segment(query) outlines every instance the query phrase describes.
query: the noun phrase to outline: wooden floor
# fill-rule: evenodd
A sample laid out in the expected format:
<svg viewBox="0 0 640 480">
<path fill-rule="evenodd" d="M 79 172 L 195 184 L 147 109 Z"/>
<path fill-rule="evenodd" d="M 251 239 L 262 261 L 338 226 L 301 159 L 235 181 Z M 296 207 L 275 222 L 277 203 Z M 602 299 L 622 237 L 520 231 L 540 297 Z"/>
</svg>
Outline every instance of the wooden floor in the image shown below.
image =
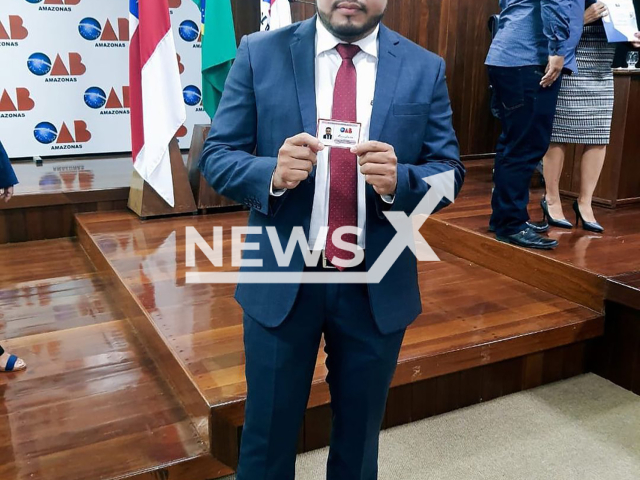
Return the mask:
<svg viewBox="0 0 640 480">
<path fill-rule="evenodd" d="M 138 329 L 160 337 L 151 341 L 156 351 L 161 341 L 172 356 L 157 358 L 175 382 L 181 374 L 192 388 L 183 384 L 176 387 L 187 396 L 183 401 L 187 404 L 201 400 L 212 412 L 212 423 L 221 415 L 241 425 L 241 409 L 246 394 L 241 310 L 232 297 L 236 285 L 193 285 L 185 283 L 185 228 L 192 225 L 210 242 L 213 225 L 222 225 L 229 236 L 231 226 L 247 224 L 245 212 L 142 222 L 126 211 L 81 215 L 77 217 L 79 238 L 97 267 L 109 271 L 135 299 L 153 328 L 141 325 Z M 405 338 L 393 386 L 400 386 L 597 337 L 603 333 L 603 318 L 600 314 L 562 298 L 457 258 L 443 251 L 437 251 L 443 261 L 421 264 L 419 268 L 424 312 L 409 329 Z M 309 408 L 327 405 L 329 398 L 325 379 L 324 355 L 322 349 L 319 353 Z M 203 255 L 197 255 L 198 271 L 212 271 Z M 214 449 L 218 432 L 214 430 L 212 440 Z"/>
<path fill-rule="evenodd" d="M 549 257 L 575 266 L 602 276 L 611 277 L 640 270 L 640 205 L 636 206 L 631 205 L 612 209 L 595 206 L 594 211 L 597 219 L 605 229 L 605 233 L 601 235 L 588 232 L 579 227 L 569 230 L 554 228 L 550 229 L 548 236 L 559 241 L 559 246 L 556 250 L 539 252 Z M 460 196 L 452 206 L 437 214 L 436 218 L 446 220 L 454 224 L 490 236 L 494 236 L 487 231 L 491 209 L 490 201 L 492 184 L 491 179 L 491 161 L 470 162 L 468 177 Z M 534 221 L 542 220 L 542 212 L 539 204 L 543 189 L 533 189 L 529 207 L 530 215 Z M 575 215 L 572 208 L 573 200 L 565 200 L 562 205 L 566 217 L 575 225 Z"/>
<path fill-rule="evenodd" d="M 470 162 L 466 183 L 455 204 L 430 218 L 423 229 L 423 233 L 431 245 L 443 247 L 458 256 L 483 265 L 500 273 L 508 275 L 597 310 L 602 310 L 605 300 L 610 298 L 609 292 L 614 288 L 614 294 L 631 302 L 638 302 L 640 297 L 638 275 L 640 267 L 640 206 L 627 206 L 614 209 L 594 208 L 595 215 L 606 231 L 601 235 L 579 229 L 567 230 L 552 228 L 547 236 L 559 240 L 559 247 L 551 251 L 523 249 L 498 242 L 487 229 L 491 212 L 491 161 Z M 539 203 L 543 191 L 539 189 L 532 189 L 529 213 L 534 221 L 543 219 Z M 564 212 L 571 221 L 576 222 L 569 200 L 563 202 Z"/>
<path fill-rule="evenodd" d="M 233 298 L 235 285 L 187 285 L 186 272 L 215 270 L 198 251 L 194 270 L 185 268 L 185 226 L 193 226 L 210 242 L 213 226 L 222 225 L 228 242 L 231 226 L 247 224 L 245 212 L 142 221 L 126 211 L 83 213 L 76 217 L 77 241 L 65 239 L 0 246 L 0 339 L 6 348 L 24 357 L 30 366 L 25 373 L 0 375 L 0 479 L 113 479 L 117 478 L 203 480 L 226 475 L 236 463 L 246 392 L 240 309 Z M 632 207 L 613 211 L 598 209 L 596 215 L 608 231 L 600 238 L 577 231 L 562 234 L 561 247 L 555 252 L 534 252 L 498 242 L 485 231 L 489 213 L 490 163 L 472 162 L 467 183 L 457 204 L 428 220 L 422 232 L 443 261 L 418 264 L 424 312 L 407 331 L 385 413 L 384 427 L 390 427 L 588 371 L 604 332 L 604 303 L 618 302 L 623 322 L 607 324 L 616 334 L 606 336 L 602 374 L 640 388 L 640 356 L 633 353 L 640 336 L 623 334 L 636 329 L 640 264 L 637 253 L 639 212 Z M 331 418 L 323 352 L 321 348 L 298 450 L 302 451 L 325 446 L 329 438 Z M 634 374 L 620 374 L 633 356 Z M 622 350 L 615 346 L 630 337 Z"/>
<path fill-rule="evenodd" d="M 111 296 L 107 279 L 96 272 L 77 242 L 65 239 L 0 247 L 0 338 L 5 349 L 24 358 L 28 365 L 27 372 L 0 374 L 0 478 L 4 480 L 32 479 L 65 480 L 132 478 L 149 480 L 159 477 L 149 474 L 149 470 L 171 473 L 182 479 L 212 478 L 230 471 L 213 460 L 187 413 L 161 376 L 129 324 L 128 320 Z"/>
</svg>

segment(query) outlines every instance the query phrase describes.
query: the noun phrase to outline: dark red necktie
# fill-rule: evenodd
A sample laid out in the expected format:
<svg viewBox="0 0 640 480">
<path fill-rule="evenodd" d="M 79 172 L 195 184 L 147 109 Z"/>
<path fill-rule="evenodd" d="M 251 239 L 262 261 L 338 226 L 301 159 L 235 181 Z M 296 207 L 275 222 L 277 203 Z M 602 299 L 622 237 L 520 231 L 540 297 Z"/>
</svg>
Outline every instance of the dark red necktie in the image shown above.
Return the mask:
<svg viewBox="0 0 640 480">
<path fill-rule="evenodd" d="M 330 261 L 335 257 L 346 260 L 354 259 L 354 254 L 340 249 L 334 245 L 332 240 L 333 232 L 340 227 L 349 226 L 357 227 L 357 156 L 351 153 L 349 149 L 337 148 L 332 148 L 330 154 L 330 180 L 328 226 L 328 233 L 325 251 L 326 258 Z M 353 59 L 360 50 L 359 46 L 348 44 L 338 44 L 336 49 L 342 58 L 342 63 L 338 71 L 334 88 L 332 119 L 348 122 L 357 122 L 357 115 L 356 99 L 357 93 L 357 74 Z M 354 234 L 344 234 L 342 240 L 356 245 L 358 237 Z"/>
</svg>

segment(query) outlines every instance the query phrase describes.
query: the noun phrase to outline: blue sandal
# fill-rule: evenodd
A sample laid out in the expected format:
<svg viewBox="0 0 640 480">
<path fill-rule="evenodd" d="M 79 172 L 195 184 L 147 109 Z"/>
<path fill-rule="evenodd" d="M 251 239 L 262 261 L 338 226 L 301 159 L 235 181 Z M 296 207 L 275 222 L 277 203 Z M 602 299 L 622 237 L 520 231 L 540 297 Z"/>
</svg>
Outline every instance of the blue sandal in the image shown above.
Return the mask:
<svg viewBox="0 0 640 480">
<path fill-rule="evenodd" d="M 8 372 L 19 371 L 26 369 L 26 363 L 25 365 L 23 361 L 23 365 L 17 369 L 15 369 L 16 362 L 20 359 L 14 354 L 10 355 L 6 365 L 3 370 L 1 368 L 0 371 Z"/>
</svg>

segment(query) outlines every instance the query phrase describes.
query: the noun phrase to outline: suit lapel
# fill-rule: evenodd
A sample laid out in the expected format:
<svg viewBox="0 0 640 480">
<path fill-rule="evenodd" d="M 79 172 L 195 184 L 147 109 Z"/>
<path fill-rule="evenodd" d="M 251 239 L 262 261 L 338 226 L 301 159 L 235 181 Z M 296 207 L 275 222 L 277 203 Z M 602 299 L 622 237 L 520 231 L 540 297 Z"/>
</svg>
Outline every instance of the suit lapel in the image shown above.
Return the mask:
<svg viewBox="0 0 640 480">
<path fill-rule="evenodd" d="M 294 39 L 290 46 L 293 64 L 294 74 L 297 93 L 304 131 L 314 136 L 316 135 L 317 125 L 317 118 L 315 83 L 315 45 L 316 27 L 315 29 L 316 16 L 301 23 L 294 35 Z"/>
<path fill-rule="evenodd" d="M 399 39 L 395 34 L 381 23 L 379 37 L 379 58 L 378 62 L 376 83 L 369 138 L 372 140 L 379 140 L 386 119 L 393 100 L 400 72 L 402 58 L 398 47 Z"/>
</svg>

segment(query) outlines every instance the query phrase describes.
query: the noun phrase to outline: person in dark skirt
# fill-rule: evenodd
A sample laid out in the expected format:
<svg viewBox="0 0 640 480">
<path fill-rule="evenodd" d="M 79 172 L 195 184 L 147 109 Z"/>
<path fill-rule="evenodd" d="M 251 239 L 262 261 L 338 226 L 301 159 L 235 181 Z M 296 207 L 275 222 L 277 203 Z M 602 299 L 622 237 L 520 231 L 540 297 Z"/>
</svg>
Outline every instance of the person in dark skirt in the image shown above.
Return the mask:
<svg viewBox="0 0 640 480">
<path fill-rule="evenodd" d="M 13 195 L 13 188 L 18 182 L 6 152 L 0 141 L 0 201 L 8 202 Z M 12 372 L 26 369 L 26 365 L 24 361 L 16 356 L 8 353 L 0 346 L 0 372 Z"/>
<path fill-rule="evenodd" d="M 576 51 L 578 72 L 573 75 L 564 77 L 560 89 L 550 146 L 544 158 L 543 164 L 546 192 L 540 203 L 549 226 L 571 229 L 574 225 L 564 217 L 559 191 L 559 185 L 567 144 L 580 144 L 585 146 L 581 161 L 581 179 L 580 194 L 573 207 L 576 214 L 576 224 L 581 220 L 584 230 L 601 233 L 605 230 L 597 223 L 591 205 L 594 192 L 605 160 L 606 148 L 609 142 L 614 100 L 614 83 L 612 67 L 617 44 L 608 43 L 603 24 L 601 19 L 608 14 L 606 4 L 595 0 L 587 0 L 582 37 Z M 637 41 L 632 43 L 633 47 L 640 47 L 640 33 L 636 33 Z"/>
</svg>

